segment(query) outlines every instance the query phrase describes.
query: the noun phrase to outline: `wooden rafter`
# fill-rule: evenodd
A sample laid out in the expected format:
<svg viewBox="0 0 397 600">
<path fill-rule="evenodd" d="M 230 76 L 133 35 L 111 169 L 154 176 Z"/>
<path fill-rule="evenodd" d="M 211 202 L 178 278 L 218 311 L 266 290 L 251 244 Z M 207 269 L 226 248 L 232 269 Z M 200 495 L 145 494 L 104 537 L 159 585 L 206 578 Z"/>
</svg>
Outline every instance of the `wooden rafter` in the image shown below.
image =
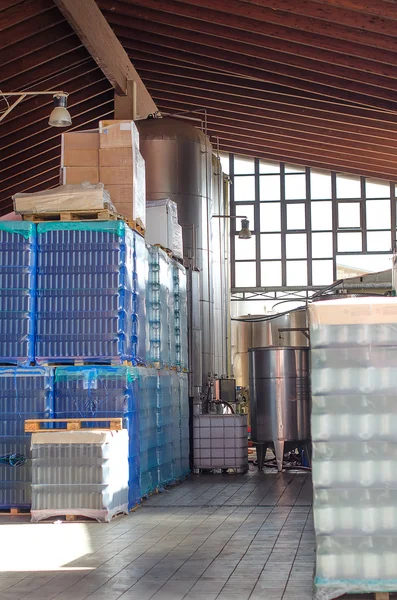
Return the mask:
<svg viewBox="0 0 397 600">
<path fill-rule="evenodd" d="M 112 85 L 119 96 L 127 95 L 128 81 L 134 81 L 137 89 L 136 100 L 137 117 L 143 117 L 158 110 L 156 106 L 124 49 L 113 32 L 94 0 L 53 0 Z"/>
</svg>

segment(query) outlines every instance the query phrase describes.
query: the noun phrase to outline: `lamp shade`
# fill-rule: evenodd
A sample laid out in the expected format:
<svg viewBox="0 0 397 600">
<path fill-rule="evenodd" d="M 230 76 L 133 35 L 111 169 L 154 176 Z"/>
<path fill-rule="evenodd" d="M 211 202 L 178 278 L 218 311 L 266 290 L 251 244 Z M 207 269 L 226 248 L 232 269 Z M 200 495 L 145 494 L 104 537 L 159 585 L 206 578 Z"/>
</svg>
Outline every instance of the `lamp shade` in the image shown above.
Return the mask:
<svg viewBox="0 0 397 600">
<path fill-rule="evenodd" d="M 71 117 L 69 112 L 67 109 L 67 95 L 55 95 L 54 98 L 54 108 L 51 113 L 49 119 L 49 125 L 55 127 L 69 127 L 72 123 Z"/>
<path fill-rule="evenodd" d="M 241 229 L 238 235 L 239 239 L 250 239 L 252 236 L 249 226 L 249 220 L 247 219 L 242 219 L 241 222 Z"/>
</svg>

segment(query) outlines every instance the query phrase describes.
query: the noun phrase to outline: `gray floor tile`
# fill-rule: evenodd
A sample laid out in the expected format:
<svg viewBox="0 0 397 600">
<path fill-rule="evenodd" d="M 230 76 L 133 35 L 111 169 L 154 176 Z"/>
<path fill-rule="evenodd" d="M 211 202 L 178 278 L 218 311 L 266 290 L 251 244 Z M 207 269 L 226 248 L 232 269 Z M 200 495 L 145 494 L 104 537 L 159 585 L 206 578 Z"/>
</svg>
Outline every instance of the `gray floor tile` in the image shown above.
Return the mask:
<svg viewBox="0 0 397 600">
<path fill-rule="evenodd" d="M 250 472 L 244 475 L 229 475 L 193 476 L 169 491 L 152 497 L 138 510 L 127 517 L 118 518 L 106 525 L 88 522 L 85 526 L 90 543 L 91 552 L 61 567 L 71 571 L 0 573 L 0 600 L 123 600 L 310 600 L 314 560 L 314 539 L 311 509 L 311 483 L 308 474 Z M 14 522 L 26 525 L 27 519 Z M 56 553 L 56 537 L 52 545 Z M 74 524 L 63 524 L 64 529 Z"/>
</svg>

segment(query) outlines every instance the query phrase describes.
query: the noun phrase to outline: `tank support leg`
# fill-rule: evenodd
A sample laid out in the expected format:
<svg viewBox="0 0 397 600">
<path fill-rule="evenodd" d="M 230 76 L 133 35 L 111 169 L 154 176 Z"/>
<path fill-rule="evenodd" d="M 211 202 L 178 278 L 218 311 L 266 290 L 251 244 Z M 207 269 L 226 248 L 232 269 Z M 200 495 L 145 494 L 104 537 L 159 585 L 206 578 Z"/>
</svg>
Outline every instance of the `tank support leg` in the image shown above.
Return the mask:
<svg viewBox="0 0 397 600">
<path fill-rule="evenodd" d="M 278 471 L 281 472 L 283 467 L 284 445 L 284 441 L 279 440 L 275 440 L 273 441 Z"/>
<path fill-rule="evenodd" d="M 263 470 L 264 463 L 266 455 L 267 447 L 266 445 L 262 444 L 257 444 L 256 447 L 257 458 L 257 462 L 258 470 L 261 471 Z"/>
</svg>

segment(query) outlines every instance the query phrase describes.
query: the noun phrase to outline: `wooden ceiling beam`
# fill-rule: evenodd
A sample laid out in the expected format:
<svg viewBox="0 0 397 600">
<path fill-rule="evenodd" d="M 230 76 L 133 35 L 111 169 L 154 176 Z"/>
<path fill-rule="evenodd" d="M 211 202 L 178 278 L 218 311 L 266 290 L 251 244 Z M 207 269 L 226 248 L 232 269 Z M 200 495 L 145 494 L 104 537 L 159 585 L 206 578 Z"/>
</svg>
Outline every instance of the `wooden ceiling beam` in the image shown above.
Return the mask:
<svg viewBox="0 0 397 600">
<path fill-rule="evenodd" d="M 18 155 L 22 156 L 25 151 L 35 146 L 39 146 L 41 142 L 53 137 L 59 136 L 63 133 L 55 130 L 57 129 L 49 126 L 47 120 L 32 124 L 31 130 L 21 131 L 19 135 L 12 140 L 9 135 L 1 151 L 3 159 L 7 156 L 12 157 Z M 91 121 L 90 111 L 100 119 L 102 111 L 109 113 L 109 105 L 112 101 L 112 92 L 104 92 L 99 97 L 95 97 L 80 103 L 75 109 L 73 113 L 73 130 L 82 122 L 81 116 L 85 115 L 83 122 L 87 122 L 87 114 Z M 106 110 L 102 109 L 106 106 Z"/>
<path fill-rule="evenodd" d="M 393 2 L 377 0 L 316 0 L 316 2 L 322 5 L 334 7 L 356 11 L 362 14 L 372 15 L 376 17 L 394 20 L 397 20 L 397 17 L 395 7 L 395 3 Z"/>
<path fill-rule="evenodd" d="M 109 87 L 110 85 L 106 78 L 97 66 L 95 62 L 90 60 L 89 64 L 78 65 L 65 73 L 63 73 L 51 78 L 47 82 L 47 88 L 56 90 L 64 88 L 70 91 L 87 88 L 89 88 L 100 81 L 106 82 Z M 37 117 L 37 110 L 41 108 L 45 103 L 47 105 L 52 103 L 52 98 L 44 96 L 33 96 L 20 103 L 7 117 L 0 125 L 0 131 L 2 136 L 7 134 L 9 130 L 16 131 L 23 126 L 23 120 L 25 115 L 27 116 L 31 125 Z M 35 87 L 33 85 L 30 89 L 34 91 Z M 71 97 L 70 102 L 75 101 Z M 41 85 L 38 89 L 42 89 Z"/>
<path fill-rule="evenodd" d="M 8 82 L 17 72 L 17 77 L 26 81 L 23 74 L 27 72 L 33 72 L 36 80 L 41 76 L 41 67 L 46 64 L 51 63 L 52 69 L 57 68 L 58 62 L 68 65 L 68 55 L 74 53 L 80 49 L 84 51 L 85 58 L 87 58 L 87 54 L 83 45 L 74 34 L 64 39 L 57 41 L 52 44 L 52 51 L 49 52 L 48 47 L 43 47 L 20 60 L 18 55 L 15 55 L 13 62 L 9 63 L 3 67 L 1 65 L 0 69 L 3 92 L 10 91 L 19 91 L 14 87 L 11 88 Z M 21 86 L 26 90 L 26 83 L 22 83 Z"/>
<path fill-rule="evenodd" d="M 130 4 L 115 0 L 99 0 L 99 4 L 108 19 L 118 19 L 118 23 L 122 25 L 123 16 L 142 19 L 190 31 L 205 33 L 246 43 L 273 51 L 268 60 L 276 60 L 279 52 L 295 55 L 318 61 L 332 61 L 333 64 L 364 71 L 375 73 L 377 69 L 387 76 L 394 77 L 393 68 L 396 64 L 397 38 L 388 38 L 374 34 L 370 44 L 367 39 L 372 37 L 369 32 L 358 32 L 360 43 L 352 43 L 336 37 L 329 38 L 322 35 L 308 34 L 299 30 L 280 26 L 246 17 L 252 7 L 252 2 L 242 7 L 241 14 L 235 15 L 192 5 L 174 0 L 135 0 Z M 361 43 L 364 38 L 368 45 Z M 373 64 L 376 60 L 379 64 Z"/>
<path fill-rule="evenodd" d="M 303 16 L 307 18 L 324 20 L 333 23 L 340 24 L 365 31 L 370 31 L 384 35 L 396 37 L 396 29 L 390 17 L 385 18 L 376 12 L 371 15 L 365 13 L 362 8 L 364 3 L 361 0 L 355 3 L 361 7 L 355 10 L 347 7 L 348 2 L 340 1 L 335 3 L 324 1 L 300 0 L 297 2 L 294 0 L 283 0 L 281 6 L 279 0 L 240 0 L 249 4 L 254 4 L 268 9 L 291 13 Z M 379 5 L 381 4 L 378 0 L 375 4 Z"/>
<path fill-rule="evenodd" d="M 25 129 L 30 135 L 32 126 L 38 123 L 42 125 L 47 121 L 52 108 L 52 100 L 51 96 L 39 96 L 34 106 L 34 111 L 25 112 L 23 104 L 19 105 L 20 111 L 15 120 L 11 121 L 5 120 L 4 126 L 1 130 L 2 146 L 0 150 L 0 156 L 9 143 L 13 144 L 16 136 L 20 137 Z M 95 81 L 94 77 L 85 76 L 69 83 L 68 88 L 70 94 L 70 101 L 68 107 L 73 119 L 75 111 L 77 112 L 80 104 L 94 98 L 98 99 L 100 95 L 106 92 L 110 92 L 112 88 L 106 77 Z M 5 164 L 11 157 L 8 152 L 2 159 L 2 169 L 5 168 Z"/>
<path fill-rule="evenodd" d="M 53 8 L 53 0 L 25 0 L 15 5 L 15 3 L 4 10 L 0 10 L 0 33 L 7 29 L 15 26 L 24 21 L 26 21 L 37 15 Z"/>
<path fill-rule="evenodd" d="M 383 44 L 387 43 L 388 37 L 369 32 L 364 33 L 355 27 L 350 27 L 341 23 L 331 23 L 323 20 L 310 18 L 282 10 L 279 3 L 279 10 L 273 10 L 250 2 L 246 3 L 239 0 L 230 0 L 226 3 L 222 0 L 182 0 L 186 3 L 204 9 L 212 9 L 230 15 L 249 18 L 259 22 L 281 27 L 288 28 L 292 31 L 301 31 L 307 34 L 322 36 L 325 42 L 332 43 L 332 38 L 355 44 L 355 43 L 387 49 Z M 131 0 L 135 2 L 145 2 L 145 0 Z M 396 43 L 391 36 L 391 44 Z M 159 0 L 167 4 L 168 0 Z M 278 30 L 274 35 L 279 35 Z"/>
<path fill-rule="evenodd" d="M 389 100 L 375 98 L 368 94 L 368 89 L 362 90 L 362 85 L 354 91 L 345 89 L 342 84 L 339 88 L 332 87 L 330 78 L 313 77 L 311 82 L 301 77 L 301 72 L 297 70 L 293 78 L 288 69 L 286 74 L 284 68 L 280 66 L 277 73 L 269 71 L 256 60 L 233 53 L 215 50 L 211 52 L 196 44 L 189 44 L 189 53 L 185 43 L 153 35 L 148 35 L 138 30 L 133 30 L 133 41 L 129 29 L 115 26 L 116 31 L 128 51 L 133 57 L 145 54 L 158 57 L 159 64 L 169 59 L 191 67 L 201 67 L 214 72 L 228 73 L 241 78 L 243 82 L 247 79 L 254 80 L 265 84 L 280 85 L 286 89 L 296 90 L 299 92 L 310 93 L 327 98 L 379 108 L 386 110 L 397 110 L 396 98 Z"/>
<path fill-rule="evenodd" d="M 239 140 L 251 143 L 253 147 L 262 146 L 274 149 L 292 152 L 300 153 L 301 157 L 301 163 L 308 159 L 312 159 L 318 157 L 332 164 L 361 166 L 364 168 L 388 170 L 397 172 L 397 166 L 395 158 L 391 156 L 387 157 L 372 154 L 357 150 L 355 152 L 347 151 L 342 147 L 336 150 L 326 144 L 305 144 L 301 141 L 283 137 L 266 132 L 259 131 L 247 133 L 234 128 L 226 127 L 216 123 L 213 123 L 208 126 L 208 130 L 211 135 L 224 139 L 230 139 Z"/>
<path fill-rule="evenodd" d="M 17 91 L 24 89 L 31 89 L 30 85 L 41 90 L 47 88 L 47 80 L 55 75 L 65 72 L 69 69 L 81 64 L 92 61 L 83 45 L 62 56 L 55 57 L 52 55 L 48 56 L 48 62 L 42 63 L 40 67 L 23 73 L 16 72 L 16 68 L 8 72 L 8 77 L 2 81 L 2 90 Z"/>
<path fill-rule="evenodd" d="M 313 119 L 302 112 L 302 114 L 289 114 L 280 110 L 269 110 L 254 103 L 252 106 L 241 106 L 231 103 L 227 98 L 226 100 L 213 98 L 209 101 L 200 94 L 191 94 L 189 98 L 187 93 L 178 93 L 170 92 L 168 88 L 156 89 L 156 85 L 147 85 L 151 90 L 158 103 L 172 102 L 180 106 L 181 110 L 207 109 L 210 113 L 214 108 L 242 118 L 243 119 L 247 117 L 267 118 L 275 122 L 298 124 L 304 126 L 314 126 L 327 131 L 337 132 L 341 132 L 345 134 L 357 134 L 361 136 L 366 136 L 368 139 L 379 140 L 379 144 L 384 140 L 389 140 L 393 143 L 396 143 L 396 132 L 387 130 L 378 130 L 359 126 L 328 121 L 325 118 L 318 120 Z"/>
<path fill-rule="evenodd" d="M 226 139 L 220 140 L 220 151 L 249 156 L 266 160 L 284 162 L 295 164 L 303 164 L 299 154 L 284 152 L 269 152 L 264 148 L 254 148 L 249 144 Z M 348 174 L 375 178 L 380 179 L 397 182 L 397 172 L 390 172 L 373 170 L 364 170 L 360 167 L 349 168 L 336 166 L 322 161 L 321 157 L 317 157 L 312 160 L 304 162 L 304 166 L 338 172 Z"/>
<path fill-rule="evenodd" d="M 94 0 L 53 0 L 61 11 L 91 55 L 112 85 L 118 95 L 123 96 L 127 94 L 129 80 L 135 82 L 136 88 L 136 110 L 137 116 L 144 117 L 158 110 L 156 106 L 125 51 L 98 7 Z M 135 101 L 131 98 L 131 103 Z"/>
<path fill-rule="evenodd" d="M 53 9 L 39 14 L 26 21 L 18 24 L 1 32 L 0 41 L 0 50 L 2 50 L 21 41 L 26 40 L 30 37 L 37 34 L 42 33 L 64 21 L 63 17 L 54 5 Z"/>
<path fill-rule="evenodd" d="M 206 106 L 211 107 L 211 102 L 215 100 L 234 105 L 237 113 L 239 112 L 239 107 L 259 107 L 263 110 L 309 117 L 313 124 L 324 121 L 342 126 L 342 130 L 357 126 L 368 129 L 374 136 L 381 131 L 388 131 L 397 136 L 397 121 L 394 115 L 384 113 L 384 119 L 372 119 L 354 115 L 354 110 L 339 112 L 336 105 L 334 112 L 330 106 L 328 110 L 310 108 L 310 111 L 303 105 L 296 105 L 292 99 L 284 98 L 277 100 L 266 98 L 266 94 L 261 95 L 247 92 L 245 98 L 240 94 L 236 94 L 221 84 L 217 86 L 203 82 L 197 83 L 195 87 L 171 77 L 165 76 L 161 78 L 148 75 L 145 80 L 150 88 L 164 93 L 179 94 L 188 98 L 191 93 L 192 97 L 201 98 L 206 101 Z"/>
<path fill-rule="evenodd" d="M 259 102 L 275 102 L 303 108 L 308 112 L 312 110 L 316 113 L 318 111 L 331 112 L 337 115 L 342 115 L 355 118 L 359 117 L 366 121 L 379 121 L 390 123 L 393 128 L 396 123 L 397 112 L 393 113 L 358 106 L 346 105 L 330 101 L 300 97 L 290 94 L 284 94 L 267 89 L 257 82 L 247 80 L 243 81 L 237 80 L 229 74 L 225 75 L 212 73 L 202 73 L 198 76 L 191 72 L 173 67 L 168 68 L 163 65 L 159 66 L 153 65 L 151 69 L 142 63 L 141 71 L 145 80 L 161 82 L 177 86 L 190 87 L 194 89 L 204 89 L 210 91 L 222 91 L 226 93 L 230 92 L 231 96 L 244 99 L 251 98 Z"/>
<path fill-rule="evenodd" d="M 245 131 L 253 134 L 257 132 L 268 133 L 284 138 L 298 140 L 301 144 L 310 145 L 324 144 L 328 147 L 340 151 L 363 151 L 378 156 L 388 158 L 392 156 L 397 156 L 397 145 L 390 140 L 376 140 L 371 136 L 361 137 L 351 133 L 346 134 L 333 130 L 318 129 L 291 123 L 275 122 L 270 119 L 250 117 L 228 113 L 218 110 L 211 109 L 207 114 L 208 127 L 220 125 L 224 127 L 230 127 L 231 131 Z M 183 118 L 183 114 L 180 114 L 180 106 L 161 99 L 159 106 L 161 113 L 172 113 Z M 198 111 L 193 109 L 191 115 L 203 116 Z"/>
<path fill-rule="evenodd" d="M 34 54 L 35 58 L 40 50 L 45 49 L 48 55 L 48 49 L 49 45 L 54 46 L 67 38 L 73 38 L 73 47 L 76 47 L 76 40 L 77 38 L 67 23 L 63 22 L 35 35 L 2 49 L 1 56 L 1 68 L 8 64 L 17 60 L 19 64 L 23 58 L 23 64 L 28 56 Z M 27 60 L 28 68 L 31 68 L 32 62 Z M 81 43 L 77 43 L 78 48 Z"/>
<path fill-rule="evenodd" d="M 186 42 L 192 41 L 207 45 L 212 41 L 212 45 L 216 48 L 236 51 L 240 54 L 266 61 L 266 66 L 272 71 L 271 64 L 279 64 L 291 67 L 297 67 L 305 72 L 318 73 L 394 90 L 397 86 L 395 65 L 397 61 L 397 53 L 391 53 L 390 64 L 383 64 L 371 60 L 334 53 L 303 45 L 261 36 L 251 32 L 223 27 L 214 23 L 195 20 L 189 23 L 184 17 L 179 20 L 186 24 L 184 28 L 176 20 L 176 16 L 154 11 L 151 18 L 144 19 L 113 14 L 109 14 L 106 10 L 105 14 L 112 24 L 117 24 L 121 26 L 128 26 L 128 21 L 132 18 L 134 25 L 149 32 L 177 38 Z M 384 63 L 386 63 L 386 52 L 382 50 L 380 54 L 384 55 Z"/>
<path fill-rule="evenodd" d="M 196 54 L 221 59 L 230 63 L 229 72 L 233 72 L 233 65 L 243 65 L 261 71 L 271 72 L 292 78 L 351 92 L 362 93 L 375 98 L 396 101 L 397 80 L 368 74 L 323 63 L 325 69 L 320 69 L 320 63 L 315 61 L 316 65 L 314 71 L 309 68 L 306 60 L 302 59 L 293 66 L 268 60 L 267 50 L 243 44 L 237 44 L 232 41 L 198 33 L 162 26 L 142 20 L 134 19 L 134 26 L 138 28 L 132 31 L 129 27 L 119 25 L 115 27 L 116 33 L 124 39 L 132 36 L 136 39 L 151 41 L 161 46 L 169 47 L 184 51 L 190 55 Z"/>
</svg>

